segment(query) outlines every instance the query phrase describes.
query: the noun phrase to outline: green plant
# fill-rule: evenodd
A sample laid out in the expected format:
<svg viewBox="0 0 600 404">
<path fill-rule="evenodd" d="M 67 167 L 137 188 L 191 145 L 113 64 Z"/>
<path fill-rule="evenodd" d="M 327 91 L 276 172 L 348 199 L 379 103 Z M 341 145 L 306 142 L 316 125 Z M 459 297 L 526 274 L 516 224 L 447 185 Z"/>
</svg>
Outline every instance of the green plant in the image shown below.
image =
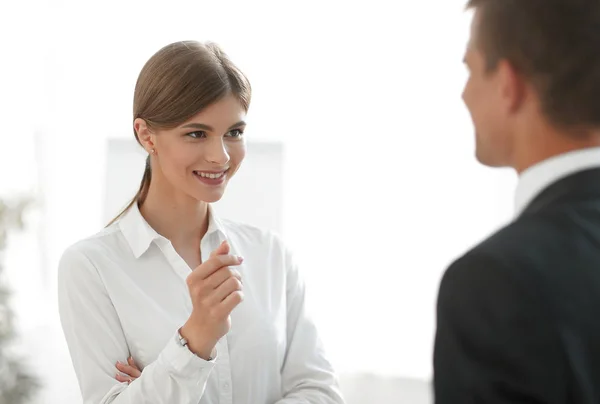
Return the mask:
<svg viewBox="0 0 600 404">
<path fill-rule="evenodd" d="M 27 404 L 40 387 L 38 380 L 28 372 L 21 357 L 15 354 L 12 345 L 16 337 L 14 330 L 14 315 L 9 305 L 10 301 L 10 292 L 4 281 L 4 271 L 3 260 L 9 231 L 23 229 L 23 214 L 28 204 L 27 202 L 21 202 L 10 204 L 0 200 L 0 404 Z"/>
</svg>

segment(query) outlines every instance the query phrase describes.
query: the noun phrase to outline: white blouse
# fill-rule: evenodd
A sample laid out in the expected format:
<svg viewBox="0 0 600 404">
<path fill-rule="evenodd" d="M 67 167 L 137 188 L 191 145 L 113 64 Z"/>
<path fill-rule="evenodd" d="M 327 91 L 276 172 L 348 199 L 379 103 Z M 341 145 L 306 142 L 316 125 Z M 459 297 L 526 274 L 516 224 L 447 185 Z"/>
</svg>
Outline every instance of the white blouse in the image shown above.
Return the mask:
<svg viewBox="0 0 600 404">
<path fill-rule="evenodd" d="M 225 238 L 230 242 L 231 254 L 244 256 L 244 263 L 237 268 L 242 276 L 245 300 L 231 313 L 232 326 L 230 332 L 217 343 L 217 357 L 209 362 L 197 357 L 176 341 L 177 331 L 190 316 L 192 305 L 185 280 L 191 270 L 169 242 L 150 227 L 135 205 L 120 220 L 94 236 L 81 241 L 67 249 L 59 264 L 59 308 L 62 325 L 85 404 L 218 404 L 343 404 L 335 373 L 325 355 L 314 325 L 305 312 L 305 288 L 297 268 L 280 240 L 270 232 L 220 219 L 209 208 L 209 228 L 200 245 L 202 257 L 207 257 Z M 143 371 L 141 377 L 129 385 L 115 380 L 117 361 L 125 362 L 131 354 Z"/>
</svg>

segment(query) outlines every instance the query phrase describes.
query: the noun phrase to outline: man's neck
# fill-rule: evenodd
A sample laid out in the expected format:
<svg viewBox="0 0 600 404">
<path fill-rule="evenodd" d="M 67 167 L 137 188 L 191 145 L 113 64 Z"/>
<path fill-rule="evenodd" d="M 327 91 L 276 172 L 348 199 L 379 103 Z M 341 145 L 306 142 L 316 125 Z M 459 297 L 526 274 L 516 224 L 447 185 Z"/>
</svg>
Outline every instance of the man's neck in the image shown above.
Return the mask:
<svg viewBox="0 0 600 404">
<path fill-rule="evenodd" d="M 514 157 L 512 165 L 519 175 L 524 171 L 533 166 L 553 157 L 574 151 L 600 146 L 600 132 L 592 132 L 585 134 L 576 135 L 559 131 L 545 127 L 546 128 L 538 128 L 525 135 L 517 136 L 514 138 L 521 140 L 515 149 Z"/>
</svg>

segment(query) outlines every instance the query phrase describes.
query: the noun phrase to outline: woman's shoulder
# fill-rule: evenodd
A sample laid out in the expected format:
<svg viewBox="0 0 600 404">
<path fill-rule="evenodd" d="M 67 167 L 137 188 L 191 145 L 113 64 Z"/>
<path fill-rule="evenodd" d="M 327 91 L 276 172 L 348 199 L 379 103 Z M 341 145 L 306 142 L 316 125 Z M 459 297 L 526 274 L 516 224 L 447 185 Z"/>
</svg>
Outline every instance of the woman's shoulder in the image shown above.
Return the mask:
<svg viewBox="0 0 600 404">
<path fill-rule="evenodd" d="M 245 243 L 243 244 L 264 245 L 273 248 L 284 248 L 283 240 L 281 236 L 277 231 L 260 227 L 246 223 L 225 219 L 221 219 L 221 222 L 228 237 L 234 238 L 238 241 Z"/>
<path fill-rule="evenodd" d="M 296 268 L 294 255 L 280 233 L 274 230 L 260 227 L 254 225 L 228 220 L 222 220 L 226 238 L 230 241 L 235 253 L 243 256 L 248 264 L 261 269 L 260 273 L 269 274 L 269 276 L 277 276 Z"/>
<path fill-rule="evenodd" d="M 118 224 L 115 223 L 94 234 L 74 242 L 65 249 L 61 257 L 60 267 L 75 261 L 80 262 L 85 261 L 91 263 L 101 257 L 106 257 L 112 255 L 117 251 L 123 249 L 123 239 Z"/>
</svg>

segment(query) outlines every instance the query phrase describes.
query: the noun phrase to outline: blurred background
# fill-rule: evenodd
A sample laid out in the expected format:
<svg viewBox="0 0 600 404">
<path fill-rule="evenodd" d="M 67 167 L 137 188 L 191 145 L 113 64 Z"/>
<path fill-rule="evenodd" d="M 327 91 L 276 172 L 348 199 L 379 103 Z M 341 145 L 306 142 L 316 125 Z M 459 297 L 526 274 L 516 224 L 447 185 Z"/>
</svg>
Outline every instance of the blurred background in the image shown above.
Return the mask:
<svg viewBox="0 0 600 404">
<path fill-rule="evenodd" d="M 512 172 L 485 169 L 474 161 L 473 127 L 460 97 L 467 75 L 462 58 L 469 32 L 470 14 L 464 12 L 464 1 L 394 2 L 386 0 L 307 0 L 300 2 L 251 0 L 190 1 L 117 1 L 32 0 L 0 3 L 0 199 L 10 203 L 26 197 L 34 202 L 26 212 L 24 230 L 11 232 L 2 258 L 2 279 L 13 293 L 9 303 L 16 316 L 17 339 L 11 348 L 25 356 L 28 367 L 44 384 L 33 404 L 76 404 L 82 402 L 57 315 L 56 277 L 57 263 L 66 246 L 101 229 L 134 194 L 141 178 L 144 157 L 134 140 L 131 115 L 134 84 L 144 62 L 161 47 L 173 41 L 189 39 L 217 41 L 250 78 L 254 93 L 246 132 L 250 156 L 218 208 L 220 215 L 279 231 L 296 254 L 308 279 L 310 307 L 341 380 L 348 404 L 431 403 L 432 354 L 437 289 L 444 269 L 454 258 L 511 218 L 516 177 Z"/>
</svg>

